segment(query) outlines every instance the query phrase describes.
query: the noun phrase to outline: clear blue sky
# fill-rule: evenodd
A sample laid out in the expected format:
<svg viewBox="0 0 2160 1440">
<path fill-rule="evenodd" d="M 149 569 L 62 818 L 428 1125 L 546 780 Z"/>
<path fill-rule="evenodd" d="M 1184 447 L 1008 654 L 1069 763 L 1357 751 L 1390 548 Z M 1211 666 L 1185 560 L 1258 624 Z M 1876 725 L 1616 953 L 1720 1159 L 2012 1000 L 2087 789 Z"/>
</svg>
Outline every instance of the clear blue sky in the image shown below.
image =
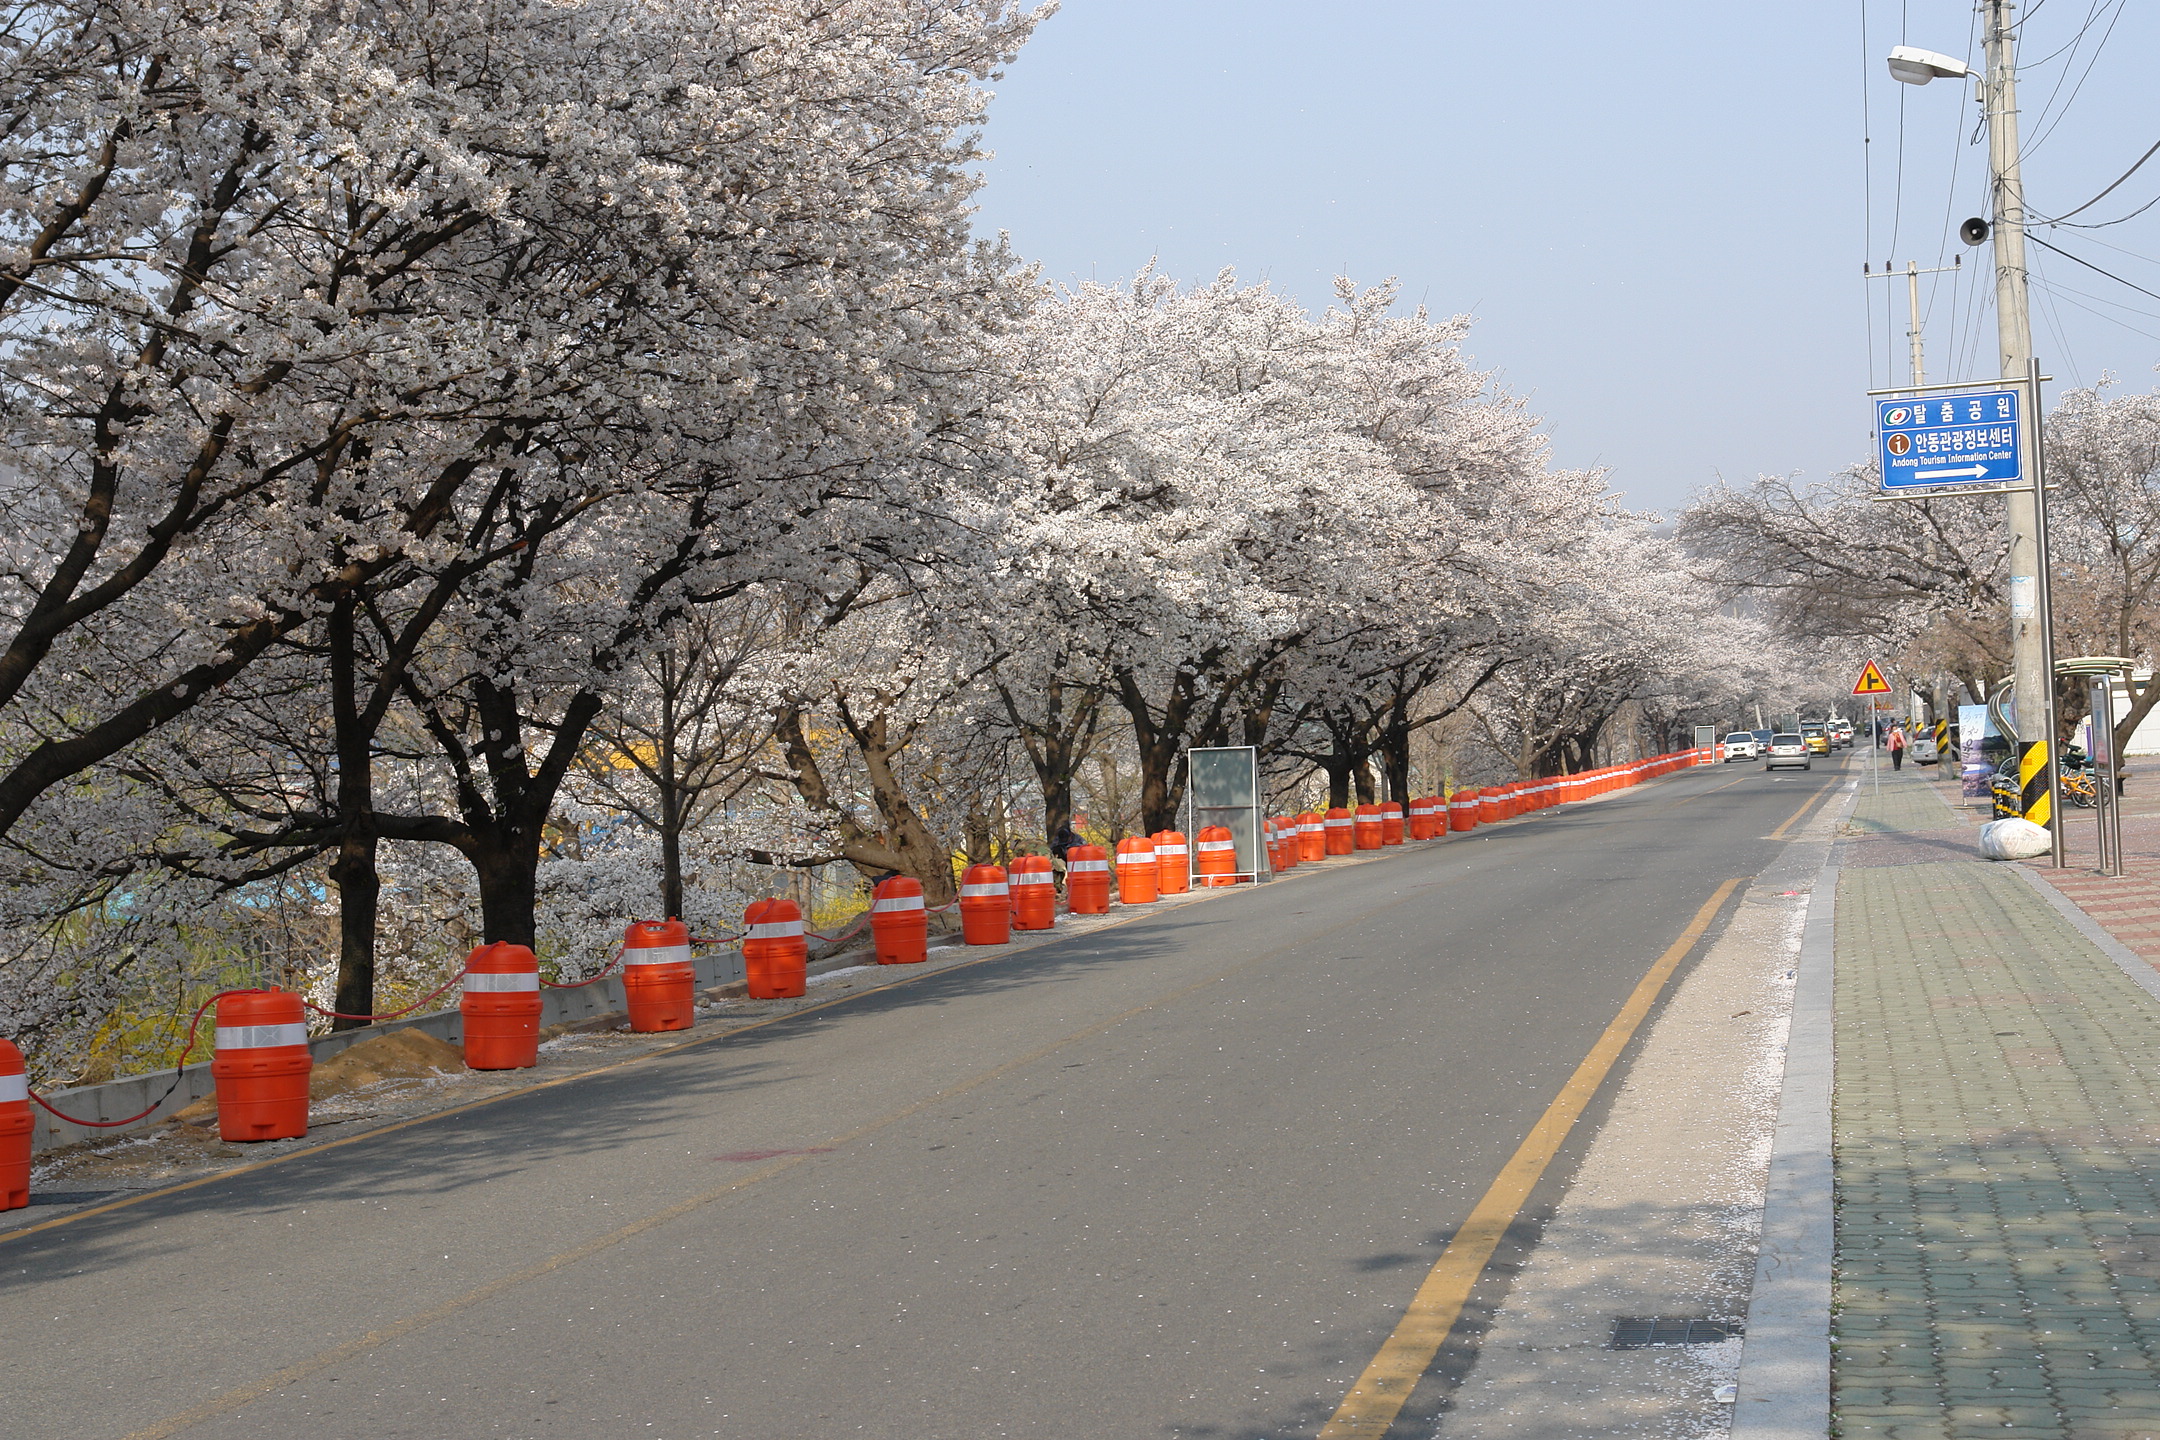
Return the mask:
<svg viewBox="0 0 2160 1440">
<path fill-rule="evenodd" d="M 978 217 L 1056 280 L 1124 277 L 1151 259 L 1180 279 L 1207 279 L 1225 264 L 1320 307 L 1337 272 L 1366 284 L 1397 276 L 1407 302 L 1475 316 L 1471 356 L 1541 413 L 1562 465 L 1603 465 L 1636 507 L 1669 508 L 1718 475 L 1826 474 L 1868 453 L 1868 385 L 1905 376 L 1904 283 L 1861 282 L 1862 261 L 1949 263 L 1957 220 L 1985 210 L 1985 145 L 1965 145 L 1978 113 L 1960 81 L 1912 88 L 1890 82 L 1881 57 L 1899 40 L 1978 59 L 1972 8 L 1958 0 L 1876 0 L 1860 4 L 1676 3 L 1649 5 L 1372 0 L 1356 5 L 1247 0 L 1067 0 L 998 85 L 986 138 L 996 152 Z M 2042 0 L 2026 27 L 2025 62 L 2083 40 L 2022 76 L 2029 202 L 2055 215 L 2089 198 L 2160 138 L 2160 8 L 2110 0 Z M 2160 302 L 2036 249 L 2036 349 L 2061 383 L 2091 383 L 2111 369 L 2130 390 L 2154 386 Z M 1979 377 L 1993 364 L 1991 290 L 1966 276 L 1924 294 L 1930 379 Z M 2151 291 L 2159 288 L 2160 208 L 2109 230 L 2038 232 Z M 2078 220 L 2111 219 L 2160 194 L 2160 156 Z"/>
</svg>

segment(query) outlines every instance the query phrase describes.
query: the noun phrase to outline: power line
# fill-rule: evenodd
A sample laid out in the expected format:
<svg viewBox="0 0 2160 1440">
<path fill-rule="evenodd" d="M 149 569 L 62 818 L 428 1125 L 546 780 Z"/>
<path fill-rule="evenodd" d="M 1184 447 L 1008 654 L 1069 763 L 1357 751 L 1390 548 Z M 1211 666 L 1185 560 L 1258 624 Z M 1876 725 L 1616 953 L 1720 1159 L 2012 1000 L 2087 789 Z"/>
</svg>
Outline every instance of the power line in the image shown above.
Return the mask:
<svg viewBox="0 0 2160 1440">
<path fill-rule="evenodd" d="M 2107 44 L 2127 5 L 2127 0 L 2118 0 L 2105 32 L 2101 36 L 2070 94 L 2051 122 L 2046 120 L 2046 112 L 2054 107 L 2054 93 L 2051 93 L 2047 106 L 2043 107 L 2041 121 L 2046 127 L 2024 150 L 2028 155 L 2034 152 L 2052 135 L 2080 93 Z M 2055 90 L 2060 91 L 2060 80 Z M 2065 76 L 2069 72 L 2066 63 Z M 2091 28 L 2089 20 L 2086 28 Z"/>
<path fill-rule="evenodd" d="M 2160 341 L 2160 333 L 2145 331 L 2122 320 L 2116 316 L 2082 303 L 2062 292 L 2060 288 L 2049 284 L 2037 277 L 2033 277 L 2036 283 L 2053 295 L 2077 309 L 2145 338 Z M 2147 312 L 2129 311 L 2128 313 L 2143 315 Z"/>
<path fill-rule="evenodd" d="M 2028 232 L 2026 238 L 2036 244 L 2118 283 L 2160 301 L 2160 292 L 2149 290 L 2070 253 Z"/>
<path fill-rule="evenodd" d="M 2090 208 L 2131 178 L 2153 155 L 2160 152 L 2160 141 L 2156 141 L 2132 166 L 2107 187 L 2083 204 L 2058 217 L 2042 217 L 2052 224 L 2065 223 L 2069 218 Z M 2147 206 L 2122 219 L 2132 218 L 2156 202 L 2148 202 Z M 2115 224 L 2121 221 L 2112 221 L 2105 224 Z M 2092 228 L 2086 226 L 2074 228 Z"/>
</svg>

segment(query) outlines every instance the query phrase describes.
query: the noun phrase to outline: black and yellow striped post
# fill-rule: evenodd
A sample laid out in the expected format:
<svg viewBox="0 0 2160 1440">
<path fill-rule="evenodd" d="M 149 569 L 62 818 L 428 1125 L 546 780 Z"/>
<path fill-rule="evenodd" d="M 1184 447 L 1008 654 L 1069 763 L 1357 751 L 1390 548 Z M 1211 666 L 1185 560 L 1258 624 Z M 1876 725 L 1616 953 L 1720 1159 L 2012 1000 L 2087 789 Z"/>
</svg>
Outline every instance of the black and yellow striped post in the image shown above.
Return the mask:
<svg viewBox="0 0 2160 1440">
<path fill-rule="evenodd" d="M 1934 725 L 1934 734 L 1938 763 L 1947 763 L 1947 752 L 1949 741 L 1949 721 L 1945 718 L 1938 718 Z"/>
<path fill-rule="evenodd" d="M 2022 815 L 2026 820 L 2043 827 L 2050 826 L 2053 804 L 2052 769 L 2049 744 L 2043 740 L 2019 744 L 2019 771 Z"/>
</svg>

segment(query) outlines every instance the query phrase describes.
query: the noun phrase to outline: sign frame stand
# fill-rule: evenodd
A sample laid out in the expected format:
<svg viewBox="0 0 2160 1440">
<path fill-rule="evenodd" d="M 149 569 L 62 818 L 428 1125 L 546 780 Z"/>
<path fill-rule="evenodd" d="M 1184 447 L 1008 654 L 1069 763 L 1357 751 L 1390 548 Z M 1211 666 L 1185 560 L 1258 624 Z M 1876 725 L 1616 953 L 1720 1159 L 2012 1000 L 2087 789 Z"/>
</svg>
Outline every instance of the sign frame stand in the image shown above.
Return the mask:
<svg viewBox="0 0 2160 1440">
<path fill-rule="evenodd" d="M 1265 800 L 1260 783 L 1257 746 L 1226 746 L 1222 747 L 1188 747 L 1186 753 L 1185 802 L 1189 873 L 1193 884 L 1198 884 L 1199 831 L 1207 824 L 1223 823 L 1215 819 L 1203 820 L 1203 816 L 1249 817 L 1249 837 L 1238 824 L 1229 825 L 1236 845 L 1242 852 L 1249 842 L 1252 862 L 1250 869 L 1242 864 L 1229 875 L 1232 880 L 1247 879 L 1258 885 L 1274 878 L 1264 832 Z M 1195 757 L 1243 754 L 1249 767 L 1237 778 L 1249 780 L 1248 799 L 1229 804 L 1200 805 L 1203 764 L 1195 764 Z"/>
</svg>

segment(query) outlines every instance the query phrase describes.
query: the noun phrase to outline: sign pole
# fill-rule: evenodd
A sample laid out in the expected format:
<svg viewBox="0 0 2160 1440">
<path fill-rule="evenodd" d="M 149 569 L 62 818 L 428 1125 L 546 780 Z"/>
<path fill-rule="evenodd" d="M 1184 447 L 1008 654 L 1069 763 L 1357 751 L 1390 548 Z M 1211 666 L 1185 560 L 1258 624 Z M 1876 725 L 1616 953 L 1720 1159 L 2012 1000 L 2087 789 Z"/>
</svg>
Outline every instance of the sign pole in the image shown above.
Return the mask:
<svg viewBox="0 0 2160 1440">
<path fill-rule="evenodd" d="M 2033 535 L 2036 554 L 2035 594 L 2041 670 L 2045 680 L 2040 712 L 2050 835 L 2054 869 L 2066 866 L 2066 845 L 2058 759 L 2058 727 L 2049 545 L 2048 541 L 2043 420 L 2040 411 L 2039 361 L 2029 358 L 2027 363 L 2032 425 L 2030 440 Z"/>
</svg>

